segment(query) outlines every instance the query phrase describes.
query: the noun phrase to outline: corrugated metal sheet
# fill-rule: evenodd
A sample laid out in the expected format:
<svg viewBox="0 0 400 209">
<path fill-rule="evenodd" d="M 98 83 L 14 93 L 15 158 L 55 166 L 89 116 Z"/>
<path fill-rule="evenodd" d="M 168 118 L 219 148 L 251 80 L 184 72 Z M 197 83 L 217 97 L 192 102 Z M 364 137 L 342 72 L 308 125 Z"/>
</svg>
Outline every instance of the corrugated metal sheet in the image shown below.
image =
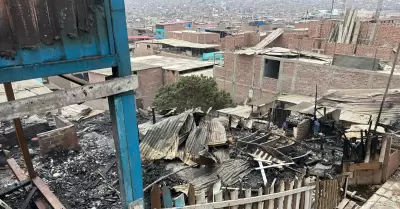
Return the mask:
<svg viewBox="0 0 400 209">
<path fill-rule="evenodd" d="M 318 102 L 319 105 L 324 106 L 340 109 L 345 113 L 340 116 L 345 117 L 350 121 L 364 121 L 363 123 L 364 125 L 366 120 L 369 120 L 369 116 L 372 115 L 374 121 L 378 114 L 381 103 L 385 89 L 336 89 L 334 90 L 329 90 Z M 383 108 L 380 122 L 386 125 L 390 125 L 397 124 L 400 120 L 400 89 L 390 89 Z"/>
<path fill-rule="evenodd" d="M 237 107 L 231 108 L 227 108 L 219 110 L 217 110 L 217 112 L 229 115 L 235 116 L 241 118 L 246 118 L 246 119 L 250 117 L 252 110 L 253 109 L 249 106 L 242 106 L 238 105 Z"/>
<path fill-rule="evenodd" d="M 214 145 L 226 143 L 226 134 L 224 126 L 219 121 L 214 119 L 210 122 L 201 121 L 198 127 L 195 122 L 193 113 L 195 112 L 191 110 L 177 116 L 173 116 L 153 125 L 148 124 L 139 126 L 139 131 L 142 136 L 142 141 L 140 145 L 140 148 L 142 159 L 147 160 L 169 159 L 180 158 L 185 164 L 194 165 L 201 151 L 208 149 L 208 140 Z"/>
<path fill-rule="evenodd" d="M 203 175 L 194 179 L 190 183 L 194 185 L 195 190 L 198 192 L 204 190 L 214 183 L 218 181 L 219 177 L 225 185 L 231 185 L 236 183 L 251 172 L 251 165 L 250 161 L 239 159 L 234 159 L 225 162 L 213 169 L 213 171 L 207 175 Z"/>
<path fill-rule="evenodd" d="M 141 157 L 145 160 L 153 160 L 162 159 L 167 157 L 169 158 L 173 156 L 175 157 L 178 150 L 179 140 L 179 135 L 180 131 L 185 124 L 191 111 L 188 111 L 184 113 L 177 116 L 173 116 L 153 125 L 154 126 L 150 127 L 144 136 L 140 145 Z"/>
<path fill-rule="evenodd" d="M 219 149 L 215 151 L 214 150 L 213 154 L 218 161 L 219 163 L 223 163 L 229 160 L 230 160 L 230 156 L 229 151 L 228 149 Z"/>
<path fill-rule="evenodd" d="M 212 119 L 211 121 L 206 124 L 208 124 L 207 137 L 207 144 L 210 145 L 219 145 L 224 144 L 227 142 L 226 131 L 222 123 L 217 119 Z"/>
<path fill-rule="evenodd" d="M 76 59 L 91 56 L 107 55 L 111 54 L 108 39 L 104 1 L 88 0 L 71 1 L 69 0 L 39 0 L 34 1 L 18 0 L 0 0 L 0 66 L 7 66 L 38 63 L 63 60 L 68 59 Z"/>
</svg>

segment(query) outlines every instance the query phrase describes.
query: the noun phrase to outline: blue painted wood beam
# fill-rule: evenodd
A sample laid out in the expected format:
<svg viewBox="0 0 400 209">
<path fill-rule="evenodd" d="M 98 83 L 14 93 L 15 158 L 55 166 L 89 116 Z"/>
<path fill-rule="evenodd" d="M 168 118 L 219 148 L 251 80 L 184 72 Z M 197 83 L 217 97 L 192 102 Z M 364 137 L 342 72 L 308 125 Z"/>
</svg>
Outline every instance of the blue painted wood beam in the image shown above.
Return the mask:
<svg viewBox="0 0 400 209">
<path fill-rule="evenodd" d="M 116 66 L 118 62 L 117 57 L 118 56 L 112 55 L 108 56 L 104 56 L 100 57 L 99 56 L 86 58 L 70 61 L 64 61 L 52 62 L 37 64 L 18 66 L 0 68 L 0 83 L 9 82 L 46 77 L 79 72 L 88 71 L 97 69 L 108 68 Z"/>
<path fill-rule="evenodd" d="M 136 117 L 135 103 L 135 99 L 133 91 L 115 95 L 109 98 L 111 116 L 114 125 L 114 139 L 116 144 L 118 170 L 121 196 L 123 209 L 134 208 L 142 208 L 143 204 L 143 188 L 141 162 L 139 144 L 138 129 Z M 124 77 L 132 74 L 131 67 L 128 43 L 128 38 L 126 25 L 125 6 L 123 0 L 109 0 L 112 19 L 112 27 L 114 38 L 115 50 L 119 57 L 117 67 L 113 67 L 113 77 Z"/>
</svg>

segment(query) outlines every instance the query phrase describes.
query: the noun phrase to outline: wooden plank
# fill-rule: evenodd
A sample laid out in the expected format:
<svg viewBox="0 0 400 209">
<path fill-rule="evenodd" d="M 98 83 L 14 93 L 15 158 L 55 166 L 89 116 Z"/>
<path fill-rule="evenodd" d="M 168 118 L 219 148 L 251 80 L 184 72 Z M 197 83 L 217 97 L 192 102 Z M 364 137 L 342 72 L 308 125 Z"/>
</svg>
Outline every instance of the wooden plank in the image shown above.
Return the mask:
<svg viewBox="0 0 400 209">
<path fill-rule="evenodd" d="M 344 190 L 343 195 L 343 199 L 346 199 L 346 194 L 348 187 L 349 179 L 348 175 L 345 179 L 345 181 L 343 187 L 344 187 L 343 190 Z"/>
<path fill-rule="evenodd" d="M 219 202 L 223 201 L 223 192 L 221 189 L 219 192 L 215 193 L 214 198 L 214 202 Z"/>
<path fill-rule="evenodd" d="M 333 191 L 334 188 L 333 187 L 334 180 L 328 180 L 329 184 L 329 189 L 328 198 L 329 202 L 328 200 L 328 206 L 329 204 L 328 208 L 333 208 L 337 205 L 336 204 L 333 200 L 334 196 L 332 195 L 334 194 Z"/>
<path fill-rule="evenodd" d="M 382 163 L 384 162 L 386 152 L 389 150 L 386 149 L 387 145 L 387 135 L 383 137 L 381 142 L 382 144 L 379 157 L 379 162 Z"/>
<path fill-rule="evenodd" d="M 255 46 L 252 48 L 257 49 L 263 49 L 284 33 L 284 29 L 283 28 L 279 28 L 275 30 L 260 42 Z"/>
<path fill-rule="evenodd" d="M 283 206 L 283 208 L 287 209 L 289 204 L 288 205 L 288 200 L 289 196 L 285 196 L 287 197 L 284 197 Z M 288 191 L 290 190 L 289 187 L 290 182 L 289 181 L 285 181 L 284 184 L 285 186 L 284 191 Z"/>
<path fill-rule="evenodd" d="M 35 177 L 32 181 L 36 186 L 45 198 L 54 209 L 64 209 L 66 208 L 52 192 L 48 186 L 43 180 L 38 177 Z"/>
<path fill-rule="evenodd" d="M 13 209 L 8 205 L 4 202 L 4 201 L 0 199 L 0 206 L 4 208 L 5 209 Z"/>
<path fill-rule="evenodd" d="M 160 192 L 161 194 L 160 188 L 158 184 L 154 184 L 151 190 L 151 208 L 154 209 L 161 209 L 161 201 Z"/>
<path fill-rule="evenodd" d="M 213 202 L 214 200 L 214 198 L 213 185 L 210 185 L 207 190 L 206 193 L 207 198 L 207 202 Z"/>
<path fill-rule="evenodd" d="M 251 198 L 251 189 L 246 189 L 245 192 L 245 197 L 247 198 Z M 246 204 L 245 207 L 245 209 L 251 209 L 252 208 L 252 204 L 250 203 L 251 204 Z"/>
<path fill-rule="evenodd" d="M 173 207 L 173 203 L 171 193 L 169 188 L 165 185 L 162 188 L 162 192 L 163 204 L 165 208 L 169 208 Z"/>
<path fill-rule="evenodd" d="M 233 200 L 237 200 L 238 198 L 239 193 L 238 190 L 234 190 L 230 192 L 230 199 Z M 238 206 L 232 206 L 229 208 L 234 209 L 238 209 Z"/>
<path fill-rule="evenodd" d="M 36 192 L 37 191 L 37 187 L 33 187 L 30 191 L 29 193 L 22 204 L 19 209 L 26 209 L 31 201 L 31 200 L 33 196 Z"/>
<path fill-rule="evenodd" d="M 311 200 L 312 196 L 311 195 L 311 191 L 309 190 L 310 191 L 305 191 L 305 201 L 304 208 L 307 209 L 311 208 Z M 307 177 L 304 181 L 305 185 L 308 185 L 310 182 L 308 178 Z"/>
<path fill-rule="evenodd" d="M 274 179 L 270 187 L 270 191 L 269 194 L 274 194 L 275 186 L 276 179 Z M 272 199 L 273 200 L 269 200 L 268 205 L 268 209 L 274 209 L 274 200 Z"/>
<path fill-rule="evenodd" d="M 7 187 L 1 190 L 0 191 L 0 197 L 1 197 L 7 194 L 14 192 L 16 190 L 17 190 L 22 187 L 26 186 L 31 183 L 31 180 L 30 179 L 26 179 L 26 180 L 21 181 L 16 185 Z"/>
<path fill-rule="evenodd" d="M 279 209 L 283 209 L 284 205 L 284 199 L 285 197 L 283 196 L 279 198 L 278 207 Z M 279 192 L 281 193 L 285 191 L 285 183 L 284 181 L 280 181 L 279 186 Z"/>
<path fill-rule="evenodd" d="M 400 158 L 397 157 L 397 150 L 392 154 L 391 153 L 391 148 L 392 144 L 393 136 L 388 136 L 384 137 L 387 138 L 386 149 L 383 159 L 382 168 L 382 182 L 386 182 L 389 177 L 393 174 L 398 167 Z M 391 155 L 395 156 L 394 157 L 393 159 L 391 156 Z"/>
<path fill-rule="evenodd" d="M 367 139 L 366 143 L 367 143 L 366 149 L 366 153 L 364 161 L 364 163 L 369 163 L 370 161 L 371 145 L 371 138 L 369 134 L 366 134 L 366 141 Z"/>
<path fill-rule="evenodd" d="M 295 209 L 300 209 L 301 199 L 301 194 L 299 193 L 297 193 L 295 197 L 296 201 L 295 199 Z M 295 187 L 296 189 L 301 188 L 302 184 L 302 181 L 299 179 L 297 179 L 295 183 Z"/>
<path fill-rule="evenodd" d="M 191 184 L 189 185 L 188 194 L 188 204 L 191 205 L 195 205 L 196 203 L 196 199 L 194 186 Z"/>
<path fill-rule="evenodd" d="M 320 194 L 320 181 L 318 176 L 317 175 L 316 182 L 315 197 L 315 207 L 313 207 L 317 209 L 319 208 Z"/>
<path fill-rule="evenodd" d="M 259 203 L 258 201 L 257 208 L 258 209 L 264 209 L 264 203 L 265 202 L 261 201 Z M 264 188 L 260 187 L 258 192 L 258 196 L 262 196 L 263 194 L 263 189 Z"/>
<path fill-rule="evenodd" d="M 265 171 L 264 169 L 261 169 L 261 173 L 263 180 L 265 186 L 267 184 L 267 180 L 266 176 Z M 260 161 L 258 161 L 259 167 L 262 168 L 263 167 L 263 163 Z"/>
<path fill-rule="evenodd" d="M 269 189 L 268 184 L 264 186 L 264 195 L 271 194 L 269 193 L 270 191 L 270 187 Z M 268 205 L 269 207 L 268 202 L 268 201 L 264 201 L 264 209 L 268 209 Z"/>
<path fill-rule="evenodd" d="M 361 26 L 361 22 L 359 21 L 357 21 L 355 27 L 354 36 L 353 34 L 352 42 L 350 43 L 354 44 L 357 44 L 358 39 Z"/>
<path fill-rule="evenodd" d="M 382 164 L 379 162 L 372 162 L 368 163 L 363 163 L 353 164 L 349 164 L 349 171 L 364 170 L 376 170 L 380 169 Z"/>
<path fill-rule="evenodd" d="M 353 201 L 351 201 L 346 205 L 345 209 L 353 209 L 353 207 L 357 204 Z"/>
<path fill-rule="evenodd" d="M 254 169 L 256 170 L 261 170 L 269 168 L 282 168 L 282 166 L 285 166 L 294 164 L 296 163 L 278 163 L 280 164 L 275 164 L 267 166 L 261 166 L 257 168 Z"/>
<path fill-rule="evenodd" d="M 305 193 L 303 193 L 305 192 L 301 193 L 300 202 L 300 207 L 301 209 L 305 209 Z M 304 187 L 305 184 L 304 183 L 305 179 L 303 179 L 302 178 L 301 183 Z"/>
<path fill-rule="evenodd" d="M 351 39 L 354 28 L 355 21 L 357 17 L 357 10 L 354 10 L 354 13 L 351 20 L 348 34 L 347 35 L 345 42 L 346 44 L 350 44 Z"/>
<path fill-rule="evenodd" d="M 205 193 L 203 192 L 200 193 L 200 194 L 196 196 L 196 204 L 202 204 L 206 203 Z M 172 207 L 171 205 L 170 207 Z"/>
<path fill-rule="evenodd" d="M 337 209 L 344 209 L 344 207 L 348 204 L 349 200 L 350 199 L 343 199 L 340 203 L 336 208 Z"/>
<path fill-rule="evenodd" d="M 288 197 L 288 201 L 287 201 L 288 203 L 286 208 L 288 209 L 292 209 L 293 207 L 292 203 L 293 201 L 293 195 L 289 195 Z M 287 190 L 291 190 L 294 189 L 294 181 L 291 181 L 289 184 L 289 186 Z"/>
<path fill-rule="evenodd" d="M 7 162 L 14 175 L 16 176 L 19 181 L 24 181 L 28 179 L 28 178 L 24 173 L 24 172 L 20 167 L 15 160 L 16 159 L 10 158 L 12 159 L 8 159 Z M 46 209 L 47 207 L 47 205 L 45 201 L 41 198 L 38 199 L 34 201 L 34 202 L 37 208 L 40 209 Z M 28 191 L 27 187 L 26 190 Z"/>
<path fill-rule="evenodd" d="M 130 76 L 122 77 L 99 83 L 87 85 L 83 86 L 36 96 L 4 103 L 0 103 L 0 120 L 10 120 L 14 118 L 21 118 L 27 115 L 43 113 L 70 105 L 84 102 L 122 93 L 134 90 L 137 86 L 137 79 L 132 75 Z"/>
<path fill-rule="evenodd" d="M 245 198 L 236 200 L 231 200 L 219 202 L 212 203 L 208 203 L 201 205 L 187 206 L 181 208 L 183 209 L 208 209 L 221 208 L 230 206 L 234 206 L 248 204 L 258 202 L 260 201 L 271 200 L 289 195 L 295 194 L 303 192 L 310 191 L 309 192 L 315 188 L 315 186 L 305 186 L 300 188 L 291 190 L 292 191 L 287 191 L 266 195 L 253 197 L 249 198 Z M 178 209 L 177 205 L 175 208 Z"/>
</svg>

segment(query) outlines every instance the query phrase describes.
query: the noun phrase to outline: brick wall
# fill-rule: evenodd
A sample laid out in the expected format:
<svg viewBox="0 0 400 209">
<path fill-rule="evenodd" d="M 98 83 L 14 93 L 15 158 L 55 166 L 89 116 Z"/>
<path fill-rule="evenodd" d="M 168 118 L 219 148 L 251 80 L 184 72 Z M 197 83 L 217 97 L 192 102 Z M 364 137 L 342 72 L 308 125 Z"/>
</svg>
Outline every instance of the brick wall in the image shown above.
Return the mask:
<svg viewBox="0 0 400 209">
<path fill-rule="evenodd" d="M 340 67 L 307 63 L 295 60 L 276 58 L 278 57 L 237 55 L 231 52 L 224 52 L 224 67 L 216 66 L 214 69 L 214 77 L 218 84 L 219 88 L 229 92 L 237 103 L 242 103 L 248 96 L 251 89 L 254 91 L 254 99 L 273 93 L 288 93 L 312 96 L 315 94 L 315 86 L 318 85 L 318 95 L 324 94 L 328 89 L 364 89 L 373 88 L 371 89 L 383 88 L 386 86 L 389 74 L 382 72 L 377 72 L 365 70 L 351 69 Z M 272 59 L 281 61 L 278 79 L 269 78 L 263 76 L 264 64 L 264 59 Z M 400 75 L 394 75 L 390 88 L 400 88 Z"/>
<path fill-rule="evenodd" d="M 135 43 L 135 47 L 134 56 L 136 57 L 147 56 L 154 55 L 156 50 L 160 49 L 160 44 L 148 43 Z"/>
<path fill-rule="evenodd" d="M 175 31 L 170 31 L 169 33 L 168 31 L 166 37 L 170 39 L 174 39 L 187 41 L 192 43 L 211 44 L 216 44 L 220 43 L 220 35 L 216 33 L 209 33 L 195 32 Z"/>
<path fill-rule="evenodd" d="M 260 41 L 260 37 L 258 33 L 256 32 L 247 32 L 243 34 L 227 36 L 221 39 L 221 49 L 224 50 L 230 51 L 234 51 L 238 49 L 255 46 Z"/>
<path fill-rule="evenodd" d="M 396 47 L 397 45 L 400 41 L 400 27 L 398 24 L 388 23 L 382 23 L 378 25 L 378 29 L 376 34 L 375 45 L 380 46 L 388 45 L 388 44 L 392 46 L 392 47 Z"/>
<path fill-rule="evenodd" d="M 322 53 L 330 55 L 337 54 L 353 55 L 371 57 L 376 57 L 382 60 L 393 60 L 394 56 L 393 48 L 400 42 L 400 26 L 392 23 L 379 23 L 377 26 L 375 41 L 374 40 L 370 46 L 369 39 L 375 23 L 363 22 L 361 23 L 359 37 L 357 44 L 343 44 L 327 43 L 318 38 L 325 38 L 330 35 L 331 27 L 332 29 L 336 21 L 325 20 L 321 21 L 316 21 L 305 23 L 300 23 L 295 25 L 295 28 L 308 28 L 306 37 L 299 32 L 291 32 L 287 31 L 273 42 L 270 45 L 270 47 L 284 47 L 292 49 L 310 50 L 315 49 L 322 49 Z"/>
<path fill-rule="evenodd" d="M 164 25 L 164 28 L 165 32 L 173 31 L 177 31 L 184 30 L 186 27 L 187 23 L 177 23 L 179 24 L 174 24 Z"/>
<path fill-rule="evenodd" d="M 50 131 L 38 134 L 37 136 L 39 141 L 39 145 L 41 154 L 44 155 L 51 152 L 56 152 L 71 149 L 75 149 L 79 147 L 79 144 L 75 126 L 66 119 L 59 116 L 55 116 L 55 118 L 57 129 Z"/>
<path fill-rule="evenodd" d="M 155 95 L 158 89 L 162 87 L 164 82 L 163 79 L 164 78 L 163 73 L 163 69 L 160 67 L 157 67 L 153 68 L 137 71 L 138 81 L 139 86 L 135 91 L 137 97 L 142 99 L 142 103 L 144 108 L 146 108 L 152 105 L 154 98 Z"/>
</svg>

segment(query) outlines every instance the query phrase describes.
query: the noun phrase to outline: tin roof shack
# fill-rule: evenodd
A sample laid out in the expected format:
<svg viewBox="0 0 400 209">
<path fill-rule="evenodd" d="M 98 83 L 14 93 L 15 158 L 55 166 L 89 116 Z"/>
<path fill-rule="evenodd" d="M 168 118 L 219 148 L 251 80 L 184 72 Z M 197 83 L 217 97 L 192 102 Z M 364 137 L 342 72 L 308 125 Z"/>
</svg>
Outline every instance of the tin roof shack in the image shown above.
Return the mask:
<svg viewBox="0 0 400 209">
<path fill-rule="evenodd" d="M 151 106 L 155 95 L 158 89 L 165 85 L 176 82 L 180 76 L 200 75 L 212 77 L 212 67 L 215 66 L 213 62 L 200 61 L 187 59 L 158 56 L 154 55 L 152 56 L 148 56 L 131 58 L 131 67 L 133 72 L 137 77 L 138 85 L 135 91 L 136 93 L 136 103 L 138 108 L 145 108 Z M 94 83 L 104 81 L 106 77 L 112 75 L 111 69 L 101 69 L 103 70 L 89 71 L 89 82 Z M 100 103 L 106 104 L 106 100 Z"/>
<path fill-rule="evenodd" d="M 135 43 L 135 49 L 134 54 L 136 57 L 143 56 L 156 55 L 174 57 L 178 58 L 195 59 L 200 59 L 204 53 L 209 53 L 218 51 L 219 43 L 215 44 L 193 43 L 188 41 L 175 39 L 161 39 L 159 40 L 153 40 L 139 41 Z"/>
</svg>

